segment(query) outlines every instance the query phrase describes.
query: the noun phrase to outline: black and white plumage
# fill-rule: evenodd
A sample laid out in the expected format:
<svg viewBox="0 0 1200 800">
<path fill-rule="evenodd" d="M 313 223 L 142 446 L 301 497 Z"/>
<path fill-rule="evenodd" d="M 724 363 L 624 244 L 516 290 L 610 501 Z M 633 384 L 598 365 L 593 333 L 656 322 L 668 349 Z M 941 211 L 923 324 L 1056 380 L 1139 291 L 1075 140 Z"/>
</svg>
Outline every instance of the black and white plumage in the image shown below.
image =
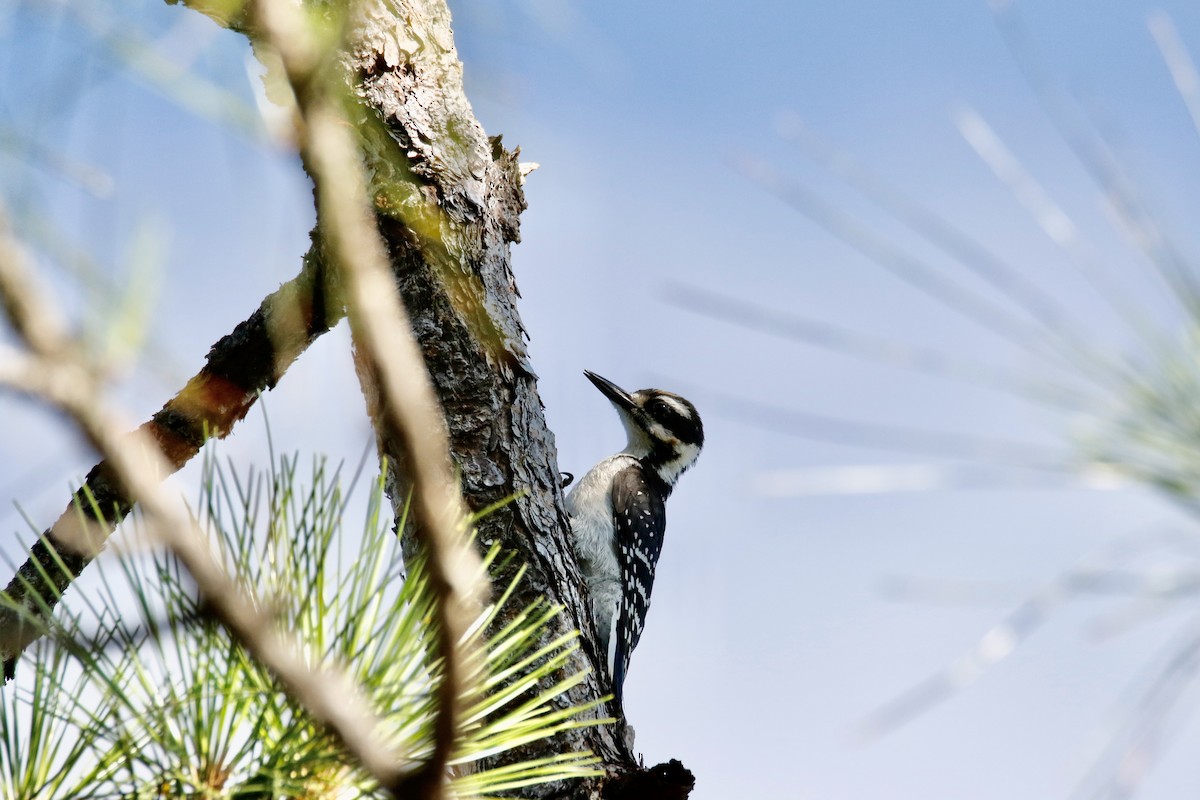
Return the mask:
<svg viewBox="0 0 1200 800">
<path fill-rule="evenodd" d="M 680 475 L 696 461 L 704 441 L 702 422 L 693 405 L 678 395 L 652 388 L 630 393 L 592 372 L 584 373 L 616 407 L 628 434 L 627 448 L 595 465 L 566 496 L 576 554 L 588 589 L 596 625 L 618 704 L 631 655 L 643 632 L 665 532 L 665 503 Z"/>
</svg>

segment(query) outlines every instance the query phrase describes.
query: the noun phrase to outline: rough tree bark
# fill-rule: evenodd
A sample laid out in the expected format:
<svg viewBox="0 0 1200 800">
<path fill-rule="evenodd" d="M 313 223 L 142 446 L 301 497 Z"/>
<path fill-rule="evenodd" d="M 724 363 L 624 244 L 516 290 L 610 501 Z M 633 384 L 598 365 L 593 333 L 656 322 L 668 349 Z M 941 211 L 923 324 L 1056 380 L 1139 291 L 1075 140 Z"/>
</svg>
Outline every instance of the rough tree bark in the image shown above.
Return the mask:
<svg viewBox="0 0 1200 800">
<path fill-rule="evenodd" d="M 361 101 L 364 150 L 372 173 L 379 227 L 387 246 L 399 287 L 443 407 L 466 500 L 476 511 L 516 494 L 516 500 L 481 520 L 479 535 L 485 547 L 495 541 L 516 552 L 529 568 L 513 610 L 541 595 L 564 608 L 546 641 L 579 627 L 585 645 L 568 668 L 592 673 L 563 703 L 587 702 L 604 694 L 602 657 L 594 649 L 595 636 L 569 539 L 553 434 L 547 428 L 526 348 L 526 335 L 516 305 L 518 294 L 511 266 L 510 244 L 519 240 L 519 215 L 526 207 L 517 155 L 485 135 L 466 98 L 446 5 L 436 0 L 415 0 L 394 6 L 367 4 L 346 62 L 350 82 Z M 620 725 L 576 729 L 522 752 L 523 757 L 586 749 L 598 754 L 611 774 L 641 774 Z M 527 790 L 530 797 L 595 797 L 602 783 L 539 786 Z M 402 481 L 403 453 L 381 436 L 380 452 L 389 457 L 390 485 Z M 393 489 L 393 502 L 403 502 L 404 492 Z"/>
<path fill-rule="evenodd" d="M 543 597 L 563 608 L 546 642 L 578 627 L 584 644 L 567 669 L 590 674 L 561 701 L 563 705 L 590 702 L 607 693 L 604 664 L 569 537 L 553 434 L 547 428 L 516 302 L 519 295 L 512 270 L 510 244 L 519 240 L 519 216 L 526 207 L 518 155 L 484 133 L 466 97 L 445 0 L 370 1 L 359 4 L 344 62 L 347 84 L 359 102 L 357 123 L 374 199 L 379 229 L 447 421 L 453 458 L 461 474 L 464 499 L 476 511 L 515 495 L 517 499 L 481 520 L 478 536 L 485 547 L 497 541 L 529 568 L 510 609 Z M 596 752 L 612 780 L 527 788 L 528 797 L 686 797 L 693 785 L 692 775 L 676 760 L 646 771 L 637 764 L 623 719 L 617 724 L 576 729 L 525 749 L 516 757 L 539 757 L 576 749 Z M 392 501 L 400 513 L 405 454 L 378 424 L 380 454 L 388 457 Z M 368 371 L 361 371 L 369 413 L 379 418 Z"/>
<path fill-rule="evenodd" d="M 542 596 L 563 609 L 547 640 L 579 627 L 584 645 L 567 669 L 591 673 L 562 703 L 592 702 L 607 692 L 604 668 L 568 534 L 553 435 L 546 426 L 516 302 L 519 295 L 511 268 L 510 245 L 519 238 L 519 216 L 525 207 L 518 156 L 484 133 L 466 98 L 445 0 L 369 0 L 360 4 L 343 61 L 347 85 L 357 99 L 358 128 L 379 223 L 402 297 L 447 419 L 453 457 L 461 472 L 464 498 L 476 510 L 516 494 L 518 499 L 482 520 L 479 533 L 484 546 L 496 542 L 516 552 L 529 569 L 511 609 Z M 575 729 L 526 749 L 520 757 L 589 749 L 601 757 L 609 779 L 532 787 L 525 796 L 543 798 L 685 798 L 693 785 L 691 774 L 675 760 L 649 770 L 638 766 L 622 724 Z M 187 5 L 256 40 L 240 7 L 224 0 L 185 0 Z M 380 451 L 389 458 L 391 486 L 398 486 L 404 457 L 394 441 L 381 434 Z M 282 374 L 274 368 L 257 370 L 246 387 L 264 387 Z M 304 328 L 314 337 L 340 315 L 323 311 Z M 192 435 L 182 461 L 186 461 L 204 440 Z M 374 413 L 370 385 L 365 385 L 368 407 Z M 115 498 L 122 515 L 129 509 Z"/>
</svg>

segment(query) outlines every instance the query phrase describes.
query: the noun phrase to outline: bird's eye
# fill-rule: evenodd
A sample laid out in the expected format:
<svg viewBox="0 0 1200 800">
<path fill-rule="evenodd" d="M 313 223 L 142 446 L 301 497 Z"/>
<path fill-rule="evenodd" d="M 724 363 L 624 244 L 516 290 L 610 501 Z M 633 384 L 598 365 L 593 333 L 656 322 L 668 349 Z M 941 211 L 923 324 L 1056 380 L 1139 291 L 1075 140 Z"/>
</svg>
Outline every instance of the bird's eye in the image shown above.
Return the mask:
<svg viewBox="0 0 1200 800">
<path fill-rule="evenodd" d="M 647 411 L 649 415 L 661 424 L 671 427 L 679 418 L 678 412 L 674 409 L 670 403 L 660 398 L 656 398 L 647 403 Z"/>
</svg>

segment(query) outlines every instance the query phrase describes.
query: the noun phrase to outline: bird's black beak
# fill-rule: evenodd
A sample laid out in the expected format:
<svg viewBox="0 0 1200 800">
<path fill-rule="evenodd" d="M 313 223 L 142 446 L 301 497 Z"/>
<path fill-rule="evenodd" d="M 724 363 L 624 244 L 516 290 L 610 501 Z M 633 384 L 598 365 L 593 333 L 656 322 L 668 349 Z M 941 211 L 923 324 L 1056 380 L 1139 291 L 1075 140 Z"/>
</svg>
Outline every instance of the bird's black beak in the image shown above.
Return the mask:
<svg viewBox="0 0 1200 800">
<path fill-rule="evenodd" d="M 623 411 L 632 411 L 636 405 L 631 395 L 612 382 L 586 369 L 583 374 L 614 404 Z"/>
</svg>

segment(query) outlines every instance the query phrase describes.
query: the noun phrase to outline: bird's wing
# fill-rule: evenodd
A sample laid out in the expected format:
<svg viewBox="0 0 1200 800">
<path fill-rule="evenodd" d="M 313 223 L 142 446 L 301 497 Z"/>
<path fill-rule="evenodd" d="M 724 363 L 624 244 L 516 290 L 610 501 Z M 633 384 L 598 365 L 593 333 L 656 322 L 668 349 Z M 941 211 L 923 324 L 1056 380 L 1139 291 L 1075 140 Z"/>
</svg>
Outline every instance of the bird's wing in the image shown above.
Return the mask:
<svg viewBox="0 0 1200 800">
<path fill-rule="evenodd" d="M 617 615 L 616 626 L 610 639 L 609 668 L 617 701 L 621 699 L 623 683 L 632 652 L 639 641 L 650 602 L 656 564 L 661 553 L 665 530 L 665 506 L 660 493 L 652 491 L 639 466 L 621 471 L 615 478 L 612 486 L 615 538 L 623 591 Z"/>
</svg>

